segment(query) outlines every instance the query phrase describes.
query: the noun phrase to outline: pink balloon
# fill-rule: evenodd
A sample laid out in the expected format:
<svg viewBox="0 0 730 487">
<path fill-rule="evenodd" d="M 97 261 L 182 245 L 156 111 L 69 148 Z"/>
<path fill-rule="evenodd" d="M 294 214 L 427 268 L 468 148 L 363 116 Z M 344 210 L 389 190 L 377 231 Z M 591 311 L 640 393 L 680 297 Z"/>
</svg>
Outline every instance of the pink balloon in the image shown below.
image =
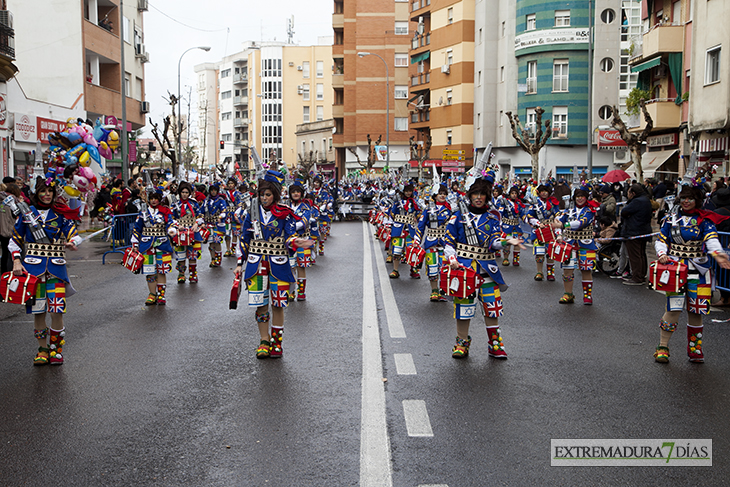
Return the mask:
<svg viewBox="0 0 730 487">
<path fill-rule="evenodd" d="M 94 147 L 98 148 L 98 143 L 95 138 L 94 138 L 92 133 L 87 133 L 84 138 L 84 142 Z"/>
</svg>

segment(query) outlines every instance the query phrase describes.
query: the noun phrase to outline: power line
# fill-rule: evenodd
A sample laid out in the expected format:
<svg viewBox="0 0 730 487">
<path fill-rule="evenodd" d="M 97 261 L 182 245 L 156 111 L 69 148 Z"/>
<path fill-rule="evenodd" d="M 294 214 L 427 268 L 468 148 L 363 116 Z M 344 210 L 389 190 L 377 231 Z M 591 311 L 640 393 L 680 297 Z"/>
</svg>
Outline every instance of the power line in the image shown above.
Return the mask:
<svg viewBox="0 0 730 487">
<path fill-rule="evenodd" d="M 191 26 L 180 21 L 172 17 L 159 9 L 152 4 L 148 3 L 149 6 L 171 20 L 181 25 L 191 29 L 203 32 L 219 32 L 224 31 L 229 29 L 227 27 L 220 29 L 212 29 L 214 30 L 207 29 L 203 29 Z"/>
</svg>

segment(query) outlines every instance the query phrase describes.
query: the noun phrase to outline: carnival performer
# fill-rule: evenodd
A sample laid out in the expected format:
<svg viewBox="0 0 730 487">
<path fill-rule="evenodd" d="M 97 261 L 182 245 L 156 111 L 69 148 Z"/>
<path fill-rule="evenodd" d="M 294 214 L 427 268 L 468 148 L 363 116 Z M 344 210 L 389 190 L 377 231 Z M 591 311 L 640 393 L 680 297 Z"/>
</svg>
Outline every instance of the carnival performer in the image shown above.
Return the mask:
<svg viewBox="0 0 730 487">
<path fill-rule="evenodd" d="M 413 196 L 413 187 L 410 183 L 403 187 L 402 192 L 390 209 L 388 215 L 393 222 L 391 228 L 391 249 L 393 264 L 393 270 L 388 277 L 396 279 L 400 277 L 399 266 L 405 248 L 412 244 L 415 233 L 416 217 L 421 211 Z M 410 277 L 416 279 L 420 279 L 420 274 L 417 268 L 412 267 Z"/>
<path fill-rule="evenodd" d="M 315 211 L 312 207 L 311 201 L 304 198 L 305 192 L 303 181 L 298 180 L 289 186 L 288 191 L 291 203 L 291 207 L 295 214 L 299 219 L 296 225 L 297 237 L 305 239 L 315 239 L 318 237 L 317 218 Z M 311 248 L 298 248 L 293 256 L 294 266 L 297 270 L 297 289 L 296 293 L 290 291 L 290 297 L 296 296 L 297 301 L 306 301 L 306 269 L 315 263 L 315 258 L 314 253 Z"/>
<path fill-rule="evenodd" d="M 469 333 L 470 321 L 476 314 L 476 298 L 482 304 L 488 339 L 489 356 L 502 359 L 507 359 L 498 320 L 503 314 L 503 308 L 501 294 L 507 287 L 496 261 L 495 251 L 511 246 L 522 246 L 522 240 L 518 238 L 503 238 L 499 221 L 489 210 L 489 200 L 492 194 L 493 172 L 489 171 L 484 178 L 476 179 L 467 189 L 466 202 L 462 201 L 458 210 L 453 213 L 446 227 L 444 257 L 452 269 L 468 268 L 479 274 L 484 280 L 476 294 L 463 298 L 454 297 L 454 315 L 457 332 L 456 343 L 452 350 L 452 357 L 459 359 L 468 357 L 471 340 Z"/>
<path fill-rule="evenodd" d="M 78 236 L 74 221 L 79 219 L 78 212 L 57 201 L 58 187 L 52 180 L 39 177 L 36 182 L 36 192 L 30 207 L 21 202 L 17 207 L 19 213 L 8 247 L 13 259 L 13 275 L 18 276 L 27 273 L 38 278 L 35 296 L 35 304 L 26 306 L 26 313 L 34 315 L 35 338 L 38 342 L 39 348 L 34 360 L 34 365 L 60 365 L 64 363 L 64 349 L 66 332 L 63 316 L 66 312 L 66 298 L 72 296 L 76 292 L 70 282 L 66 266 L 65 249 L 76 250 L 82 239 Z M 48 313 L 51 317 L 50 330 L 45 321 Z M 25 257 L 21 255 L 25 250 Z"/>
<path fill-rule="evenodd" d="M 678 324 L 682 309 L 686 307 L 688 317 L 687 332 L 687 352 L 690 362 L 704 362 L 703 345 L 704 339 L 702 316 L 709 314 L 712 288 L 711 263 L 707 255 L 712 256 L 721 268 L 730 270 L 730 261 L 719 240 L 715 225 L 729 217 L 700 209 L 704 199 L 702 192 L 698 187 L 684 186 L 678 197 L 679 202 L 674 211 L 666 216 L 662 223 L 659 236 L 655 242 L 655 248 L 659 263 L 664 264 L 670 261 L 678 262 L 687 266 L 688 273 L 686 289 L 678 293 L 667 292 L 666 309 L 660 323 L 660 342 L 654 354 L 655 361 L 666 364 L 669 360 L 668 343 Z"/>
<path fill-rule="evenodd" d="M 210 185 L 207 198 L 203 204 L 203 218 L 210 231 L 209 244 L 209 250 L 211 257 L 211 261 L 208 267 L 220 267 L 222 259 L 222 254 L 221 243 L 226 233 L 226 222 L 228 204 L 225 199 L 219 192 L 219 185 L 216 183 Z"/>
<path fill-rule="evenodd" d="M 503 233 L 509 238 L 520 239 L 522 235 L 520 227 L 520 223 L 524 216 L 526 211 L 525 205 L 522 202 L 519 197 L 520 190 L 516 185 L 509 189 L 508 198 L 501 198 L 501 204 L 499 208 L 501 216 L 501 228 Z M 509 256 L 510 254 L 510 247 L 506 247 L 502 252 L 503 257 L 502 266 L 510 266 Z M 516 246 L 513 253 L 513 259 L 512 264 L 516 267 L 520 265 L 520 252 L 518 247 Z"/>
<path fill-rule="evenodd" d="M 576 188 L 573 194 L 573 206 L 559 214 L 551 224 L 554 228 L 563 230 L 555 238 L 559 241 L 564 241 L 573 246 L 571 257 L 567 263 L 562 263 L 564 288 L 564 295 L 560 298 L 559 303 L 568 304 L 575 302 L 573 291 L 574 271 L 577 267 L 581 271 L 584 305 L 593 305 L 593 286 L 592 271 L 595 263 L 597 246 L 594 240 L 593 226 L 594 222 L 594 208 L 588 204 L 588 191 L 583 188 Z"/>
<path fill-rule="evenodd" d="M 425 259 L 427 274 L 431 288 L 430 301 L 437 302 L 447 301 L 445 297 L 439 289 L 439 274 L 443 261 L 444 237 L 447 223 L 451 216 L 451 207 L 447 201 L 448 188 L 442 184 L 435 187 L 437 192 L 432 196 L 432 200 L 422 213 L 418 221 L 416 233 L 414 239 L 414 245 L 421 246 L 426 252 Z"/>
<path fill-rule="evenodd" d="M 558 211 L 559 203 L 557 199 L 551 196 L 552 188 L 546 184 L 542 184 L 537 187 L 537 198 L 534 203 L 527 212 L 526 217 L 529 224 L 535 229 L 549 227 L 550 221 L 554 218 Z M 533 253 L 537 267 L 537 272 L 534 278 L 537 281 L 542 281 L 544 277 L 543 272 L 543 263 L 546 257 L 547 243 L 535 238 L 533 246 Z M 548 257 L 546 266 L 547 268 L 547 281 L 555 281 L 554 265 L 554 261 Z"/>
<path fill-rule="evenodd" d="M 171 244 L 170 237 L 176 235 L 176 229 L 172 226 L 173 220 L 172 211 L 167 207 L 162 205 L 163 195 L 158 191 L 148 195 L 148 206 L 143 206 L 135 222 L 131 238 L 132 246 L 143 254 L 144 258 L 141 273 L 146 276 L 149 292 L 145 305 L 166 305 L 166 274 L 171 271 L 173 249 Z"/>
<path fill-rule="evenodd" d="M 322 180 L 317 175 L 312 182 L 313 189 L 312 193 L 314 197 L 314 204 L 318 207 L 320 215 L 318 225 L 319 232 L 318 243 L 318 247 L 319 255 L 324 255 L 324 243 L 327 239 L 329 235 L 331 227 L 332 219 L 334 215 L 333 206 L 333 198 L 329 192 L 323 187 Z"/>
<path fill-rule="evenodd" d="M 200 214 L 200 207 L 192 197 L 193 189 L 190 183 L 184 181 L 179 184 L 178 193 L 179 199 L 173 207 L 172 212 L 178 235 L 186 231 L 192 231 L 193 239 L 174 246 L 175 257 L 177 261 L 176 268 L 178 272 L 177 282 L 182 285 L 186 280 L 186 260 L 188 261 L 189 275 L 189 283 L 198 283 L 197 262 L 201 255 L 203 238 L 200 229 L 204 222 Z M 175 243 L 175 237 L 172 242 Z"/>
<path fill-rule="evenodd" d="M 255 313 L 261 340 L 256 352 L 257 358 L 279 358 L 283 355 L 282 338 L 284 322 L 284 310 L 288 305 L 288 294 L 291 286 L 295 281 L 289 263 L 289 252 L 295 252 L 300 248 L 311 248 L 314 244 L 313 240 L 298 237 L 296 233 L 298 218 L 290 207 L 279 205 L 283 176 L 280 172 L 269 170 L 259 182 L 259 192 L 243 225 L 242 237 L 237 251 L 238 265 L 234 272 L 235 277 L 245 280 L 247 285 L 249 306 L 256 307 Z M 268 312 L 271 303 L 271 314 Z"/>
<path fill-rule="evenodd" d="M 236 189 L 238 181 L 234 178 L 229 178 L 226 184 L 226 188 L 223 194 L 228 206 L 227 217 L 226 234 L 225 238 L 226 246 L 226 250 L 223 256 L 234 256 L 238 238 L 240 234 L 240 224 L 237 224 L 232 218 L 234 210 L 239 207 L 243 200 L 243 196 L 241 192 Z"/>
</svg>

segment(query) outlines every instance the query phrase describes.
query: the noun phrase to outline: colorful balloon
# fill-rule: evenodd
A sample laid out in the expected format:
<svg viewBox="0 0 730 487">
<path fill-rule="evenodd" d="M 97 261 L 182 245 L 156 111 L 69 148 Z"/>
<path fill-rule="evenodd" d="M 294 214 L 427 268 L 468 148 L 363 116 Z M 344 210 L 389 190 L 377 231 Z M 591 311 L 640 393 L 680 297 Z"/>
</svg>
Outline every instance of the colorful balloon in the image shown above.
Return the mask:
<svg viewBox="0 0 730 487">
<path fill-rule="evenodd" d="M 67 185 L 65 187 L 64 185 L 64 190 L 69 196 L 74 197 L 78 197 L 81 193 L 79 190 L 71 186 Z"/>
</svg>

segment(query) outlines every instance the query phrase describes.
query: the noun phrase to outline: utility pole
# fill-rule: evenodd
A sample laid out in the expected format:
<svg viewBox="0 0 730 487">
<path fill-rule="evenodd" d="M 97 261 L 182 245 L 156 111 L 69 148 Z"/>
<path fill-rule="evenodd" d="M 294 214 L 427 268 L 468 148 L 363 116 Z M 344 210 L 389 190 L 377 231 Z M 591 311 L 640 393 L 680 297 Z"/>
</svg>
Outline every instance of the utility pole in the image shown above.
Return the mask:
<svg viewBox="0 0 730 487">
<path fill-rule="evenodd" d="M 592 116 L 593 114 L 592 108 L 593 84 L 593 78 L 592 74 L 593 66 L 593 31 L 593 13 L 592 4 L 593 0 L 588 0 L 588 82 L 587 119 L 587 175 L 588 179 L 592 178 L 593 165 L 592 158 L 593 126 Z"/>
</svg>

